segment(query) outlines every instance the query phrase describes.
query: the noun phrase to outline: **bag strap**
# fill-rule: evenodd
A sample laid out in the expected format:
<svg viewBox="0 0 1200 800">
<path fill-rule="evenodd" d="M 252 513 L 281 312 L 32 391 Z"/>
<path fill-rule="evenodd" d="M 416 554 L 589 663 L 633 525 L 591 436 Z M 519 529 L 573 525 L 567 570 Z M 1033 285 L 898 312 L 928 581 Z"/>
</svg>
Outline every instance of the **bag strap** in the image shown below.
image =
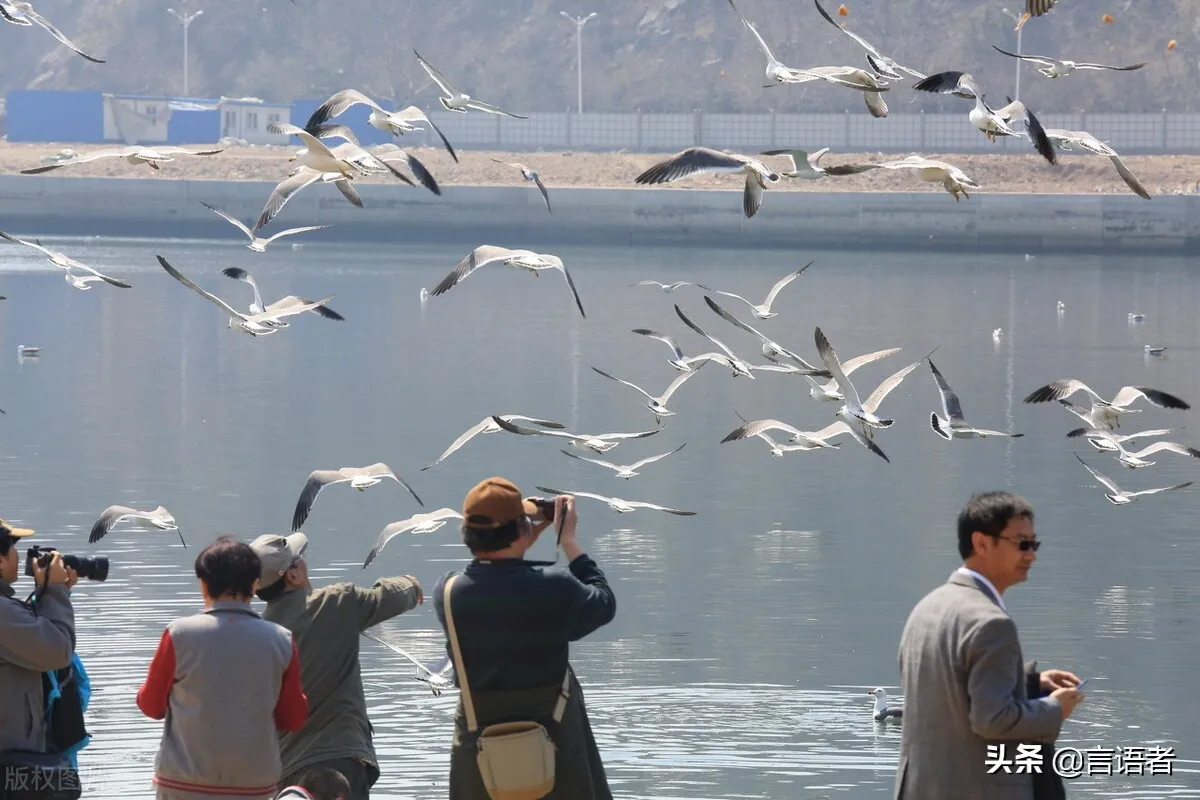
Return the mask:
<svg viewBox="0 0 1200 800">
<path fill-rule="evenodd" d="M 565 712 L 570 693 L 570 682 L 571 674 L 569 665 L 568 665 L 554 710 L 553 715 L 553 719 L 555 723 L 560 723 Z"/>
<path fill-rule="evenodd" d="M 455 667 L 460 686 L 460 696 L 462 700 L 466 717 L 468 731 L 474 733 L 478 727 L 465 666 L 456 632 L 451 606 L 451 589 L 458 575 L 454 575 L 449 578 L 444 585 L 443 604 L 448 634 L 455 663 Z"/>
</svg>

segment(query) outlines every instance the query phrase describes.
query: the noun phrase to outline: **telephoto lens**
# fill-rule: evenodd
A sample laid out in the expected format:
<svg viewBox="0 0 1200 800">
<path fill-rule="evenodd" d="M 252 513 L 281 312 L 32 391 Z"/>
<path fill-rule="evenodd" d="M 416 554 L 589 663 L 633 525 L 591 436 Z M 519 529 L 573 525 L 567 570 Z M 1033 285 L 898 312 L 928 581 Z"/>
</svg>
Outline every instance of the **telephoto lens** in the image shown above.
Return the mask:
<svg viewBox="0 0 1200 800">
<path fill-rule="evenodd" d="M 107 579 L 109 571 L 109 558 L 101 556 L 91 557 L 63 554 L 62 561 L 65 566 L 76 571 L 80 578 L 98 582 L 102 582 Z M 27 551 L 25 574 L 29 576 L 34 576 L 34 563 L 44 570 L 48 567 L 56 549 L 48 546 L 32 546 Z"/>
</svg>

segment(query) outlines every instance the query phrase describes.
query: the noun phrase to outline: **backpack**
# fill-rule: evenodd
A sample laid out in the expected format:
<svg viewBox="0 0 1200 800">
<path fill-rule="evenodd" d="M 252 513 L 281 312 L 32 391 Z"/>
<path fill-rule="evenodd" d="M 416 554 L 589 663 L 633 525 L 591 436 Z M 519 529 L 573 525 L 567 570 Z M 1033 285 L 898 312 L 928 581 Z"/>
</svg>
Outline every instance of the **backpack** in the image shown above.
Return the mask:
<svg viewBox="0 0 1200 800">
<path fill-rule="evenodd" d="M 67 755 L 73 767 L 78 768 L 77 753 L 90 743 L 91 736 L 86 729 L 84 715 L 90 701 L 91 690 L 90 681 L 77 653 L 73 653 L 71 664 L 58 670 L 43 673 L 43 689 L 46 702 L 47 742 L 49 751 Z"/>
</svg>

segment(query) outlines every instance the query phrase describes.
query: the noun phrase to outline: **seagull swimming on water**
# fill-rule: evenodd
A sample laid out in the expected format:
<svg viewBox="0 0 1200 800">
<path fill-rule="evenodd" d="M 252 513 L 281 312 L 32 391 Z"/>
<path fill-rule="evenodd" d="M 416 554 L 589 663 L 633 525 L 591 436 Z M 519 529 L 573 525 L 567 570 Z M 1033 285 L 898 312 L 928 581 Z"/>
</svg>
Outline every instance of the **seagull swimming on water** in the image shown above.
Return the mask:
<svg viewBox="0 0 1200 800">
<path fill-rule="evenodd" d="M 889 707 L 887 692 L 882 688 L 874 688 L 867 693 L 875 697 L 873 715 L 874 721 L 883 722 L 889 719 L 899 720 L 902 719 L 903 712 L 902 708 L 896 707 Z"/>
<path fill-rule="evenodd" d="M 434 532 L 440 528 L 450 519 L 463 519 L 462 513 L 446 506 L 431 512 L 415 515 L 407 519 L 390 523 L 382 530 L 368 554 L 363 564 L 364 569 L 375 559 L 391 539 L 402 533 L 424 534 Z"/>
<path fill-rule="evenodd" d="M 421 471 L 429 470 L 460 448 L 477 435 L 500 432 L 502 429 L 492 416 L 488 416 L 462 434 L 435 460 L 427 466 L 421 468 Z M 564 425 L 560 423 L 516 414 L 507 414 L 505 415 L 496 415 L 501 419 L 510 422 L 517 420 L 526 421 L 545 428 L 564 429 Z"/>
<path fill-rule="evenodd" d="M 468 109 L 481 111 L 492 114 L 509 116 L 520 119 L 528 119 L 528 117 L 505 111 L 496 106 L 478 100 L 456 89 L 441 72 L 433 67 L 420 56 L 414 48 L 414 53 L 420 65 L 441 90 L 444 95 L 439 97 L 439 101 L 446 110 L 461 113 L 467 113 Z"/>
<path fill-rule="evenodd" d="M 1096 423 L 1094 427 L 1111 429 L 1119 426 L 1120 415 L 1127 413 L 1139 413 L 1138 409 L 1128 407 L 1140 397 L 1144 398 L 1155 406 L 1166 409 L 1185 410 L 1190 409 L 1190 405 L 1181 399 L 1163 391 L 1145 387 L 1126 386 L 1121 388 L 1115 397 L 1110 401 L 1103 398 L 1081 381 L 1074 379 L 1061 379 L 1034 390 L 1024 399 L 1024 403 L 1035 403 L 1053 400 L 1063 400 L 1080 391 L 1084 392 L 1092 398 L 1091 414 Z"/>
<path fill-rule="evenodd" d="M 293 228 L 281 231 L 265 239 L 257 236 L 257 227 L 253 231 L 238 219 L 221 210 L 201 201 L 201 204 L 242 231 L 251 241 L 246 247 L 254 252 L 265 252 L 267 245 L 279 238 L 305 232 L 318 230 L 331 227 L 327 225 L 308 226 Z"/>
<path fill-rule="evenodd" d="M 299 305 L 311 304 L 311 300 L 293 295 L 287 296 L 269 305 L 264 306 L 257 284 L 252 275 L 246 270 L 234 267 L 230 267 L 221 271 L 224 276 L 247 283 L 253 288 L 254 300 L 249 308 L 250 314 L 261 314 L 269 312 L 274 312 Z M 344 321 L 344 317 L 337 312 L 323 305 L 319 305 L 308 310 L 322 317 L 340 321 Z M 263 321 L 267 326 L 285 328 L 290 324 L 281 319 Z"/>
<path fill-rule="evenodd" d="M 520 171 L 524 180 L 533 182 L 537 187 L 543 196 L 548 212 L 552 214 L 550 202 L 546 188 L 542 182 L 539 173 L 520 163 L 509 162 L 492 157 L 491 160 L 507 165 Z"/>
<path fill-rule="evenodd" d="M 493 245 L 480 245 L 469 254 L 431 291 L 431 295 L 436 296 L 443 294 L 467 278 L 480 268 L 492 263 L 500 263 L 507 266 L 530 271 L 536 278 L 540 270 L 554 269 L 562 273 L 573 295 L 581 316 L 586 317 L 575 285 L 561 258 L 548 254 L 540 254 L 529 250 L 515 249 Z"/>
<path fill-rule="evenodd" d="M 629 465 L 617 465 L 603 460 L 577 455 L 565 450 L 559 451 L 572 458 L 589 462 L 602 466 L 614 471 L 614 477 L 629 479 L 639 474 L 638 468 L 662 459 L 679 451 L 684 447 L 685 443 L 671 451 L 642 459 Z"/>
<path fill-rule="evenodd" d="M 42 245 L 39 240 L 27 241 L 0 231 L 0 237 L 11 242 L 29 247 L 38 251 L 45 255 L 48 262 L 61 269 L 65 270 L 67 274 L 66 279 L 77 288 L 85 290 L 89 288 L 86 284 L 97 279 L 119 288 L 132 288 L 130 284 L 108 276 L 61 253 L 53 250 Z M 72 274 L 72 270 L 80 270 L 88 273 L 93 277 L 87 278 L 78 278 Z"/>
<path fill-rule="evenodd" d="M 151 511 L 146 512 L 119 505 L 112 505 L 103 511 L 93 525 L 88 539 L 89 543 L 95 543 L 105 536 L 118 524 L 126 520 L 134 522 L 136 527 L 151 530 L 176 531 L 182 544 L 186 549 L 186 544 L 173 516 L 161 505 Z"/>
<path fill-rule="evenodd" d="M 606 503 L 611 508 L 618 513 L 628 513 L 640 509 L 656 510 L 675 515 L 684 516 L 692 516 L 697 512 L 680 510 L 640 501 L 629 501 L 618 498 L 608 497 L 586 492 L 570 492 L 541 486 L 537 486 L 537 490 L 556 495 L 566 494 L 593 499 Z"/>
<path fill-rule="evenodd" d="M 660 184 L 673 181 L 699 173 L 744 173 L 746 177 L 743 195 L 743 210 L 747 218 L 753 217 L 760 208 L 764 189 L 780 182 L 781 176 L 768 168 L 759 160 L 744 155 L 722 152 L 704 147 L 690 147 L 650 167 L 635 178 L 635 184 Z"/>
<path fill-rule="evenodd" d="M 1129 71 L 1141 69 L 1146 66 L 1146 61 L 1128 66 L 1115 66 L 1092 63 L 1053 59 L 1049 57 L 1012 53 L 993 45 L 993 49 L 1005 55 L 1022 60 L 1035 62 L 1044 65 L 1037 70 L 1045 76 L 1052 79 L 1067 76 L 1078 70 L 1100 70 Z"/>
<path fill-rule="evenodd" d="M 340 483 L 348 483 L 352 488 L 362 491 L 381 482 L 385 479 L 392 479 L 409 491 L 420 506 L 424 505 L 413 489 L 403 480 L 385 463 L 378 462 L 364 467 L 341 467 L 336 470 L 315 470 L 309 475 L 295 508 L 292 524 L 292 531 L 298 531 L 306 520 L 317 496 L 325 486 Z"/>
<path fill-rule="evenodd" d="M 1192 485 L 1193 481 L 1189 481 L 1168 487 L 1156 488 L 1132 492 L 1123 490 L 1112 480 L 1091 467 L 1076 454 L 1074 455 L 1092 476 L 1111 492 L 1104 495 L 1113 505 L 1121 505 L 1131 503 L 1140 496 L 1149 495 L 1185 488 Z"/>
<path fill-rule="evenodd" d="M 928 363 L 940 393 L 944 418 L 938 416 L 937 412 L 931 412 L 931 426 L 938 435 L 947 440 L 958 438 L 969 439 L 975 438 L 1000 437 L 1017 438 L 1022 437 L 1024 433 L 1008 433 L 1000 431 L 974 428 L 966 423 L 958 396 L 953 391 L 944 377 L 930 359 Z"/>
<path fill-rule="evenodd" d="M 617 446 L 621 440 L 644 438 L 661 432 L 665 428 L 658 428 L 648 431 L 632 433 L 608 433 L 591 435 L 574 433 L 558 430 L 540 430 L 518 426 L 499 416 L 492 416 L 491 419 L 501 428 L 509 432 L 524 435 L 540 435 L 566 438 L 571 446 L 592 451 L 598 453 L 603 453 Z"/>
<path fill-rule="evenodd" d="M 78 48 L 60 31 L 34 9 L 31 3 L 24 0 L 0 0 L 0 17 L 10 23 L 22 26 L 29 26 L 34 23 L 46 30 L 57 40 L 68 47 L 82 57 L 94 63 L 107 63 L 103 60 L 89 55 Z"/>
</svg>

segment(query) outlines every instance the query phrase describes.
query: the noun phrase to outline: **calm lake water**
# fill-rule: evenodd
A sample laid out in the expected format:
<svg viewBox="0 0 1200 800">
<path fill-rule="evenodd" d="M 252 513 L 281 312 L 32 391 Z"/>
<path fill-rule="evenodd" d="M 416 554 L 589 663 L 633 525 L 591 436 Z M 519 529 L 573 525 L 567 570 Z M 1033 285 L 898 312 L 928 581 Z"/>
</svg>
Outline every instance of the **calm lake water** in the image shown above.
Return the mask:
<svg viewBox="0 0 1200 800">
<path fill-rule="evenodd" d="M 321 243 L 317 232 L 295 251 L 286 240 L 260 256 L 231 241 L 50 240 L 46 243 L 134 285 L 77 292 L 30 250 L 0 246 L 0 409 L 0 517 L 38 529 L 38 543 L 113 559 L 111 578 L 76 588 L 78 646 L 95 687 L 88 721 L 95 738 L 81 758 L 91 798 L 147 796 L 162 723 L 143 718 L 133 702 L 164 623 L 200 608 L 192 559 L 215 535 L 285 532 L 309 471 L 385 461 L 411 483 L 429 509 L 460 506 L 465 490 L 485 476 L 505 474 L 530 494 L 538 484 L 695 510 L 689 519 L 646 510 L 620 516 L 602 503 L 580 498 L 580 537 L 616 587 L 616 621 L 572 648 L 614 792 L 625 798 L 870 798 L 890 796 L 901 728 L 872 721 L 870 687 L 898 688 L 897 645 L 909 609 L 957 566 L 953 519 L 972 491 L 1006 487 L 1031 499 L 1044 546 L 1029 581 L 1006 597 L 1029 657 L 1091 678 L 1086 702 L 1064 726 L 1060 746 L 1174 746 L 1174 776 L 1084 777 L 1071 784 L 1072 797 L 1200 798 L 1200 723 L 1194 686 L 1200 643 L 1200 540 L 1195 531 L 1200 485 L 1114 508 L 1071 453 L 1133 490 L 1200 478 L 1200 463 L 1168 453 L 1136 473 L 1064 434 L 1078 425 L 1058 404 L 1023 405 L 1024 395 L 1055 378 L 1078 377 L 1109 396 L 1124 384 L 1149 385 L 1200 403 L 1200 283 L 1184 260 L 1154 258 L 784 251 L 562 249 L 589 317 L 581 319 L 560 276 L 489 267 L 443 296 L 420 300 L 473 246 L 350 248 Z M 939 398 L 927 367 L 914 371 L 880 407 L 898 422 L 876 436 L 891 464 L 843 438 L 840 450 L 771 456 L 762 440 L 719 443 L 744 417 L 777 417 L 812 431 L 832 422 L 836 405 L 811 400 L 804 378 L 763 372 L 752 382 L 711 364 L 678 390 L 661 435 L 623 443 L 604 457 L 623 464 L 688 444 L 631 480 L 561 454 L 562 440 L 501 434 L 479 437 L 426 473 L 419 471 L 466 429 L 491 413 L 539 415 L 585 433 L 647 430 L 655 424 L 639 393 L 593 373 L 593 365 L 657 393 L 675 377 L 664 345 L 629 332 L 642 326 L 671 333 L 689 356 L 713 349 L 677 320 L 672 304 L 751 361 L 762 364 L 756 340 L 712 314 L 692 285 L 670 294 L 628 284 L 639 279 L 694 280 L 760 301 L 776 279 L 811 259 L 815 264 L 778 296 L 775 319 L 756 321 L 738 300 L 713 297 L 762 331 L 814 361 L 813 328 L 820 325 L 844 359 L 888 346 L 904 349 L 853 374 L 862 392 L 930 351 L 976 425 L 1025 432 L 1024 439 L 945 442 L 929 429 Z M 390 481 L 360 494 L 338 485 L 321 493 L 306 526 L 315 583 L 412 573 L 427 587 L 467 559 L 453 522 L 431 535 L 398 537 L 366 571 L 360 565 L 382 526 L 422 510 Z M 454 692 L 435 699 L 399 656 L 364 638 L 364 674 L 383 772 L 374 797 L 444 798 Z M 218 274 L 229 265 L 252 269 L 268 302 L 285 294 L 325 297 L 346 322 L 303 315 L 277 335 L 256 339 L 228 331 L 223 313 L 164 274 L 153 257 L 160 253 L 203 286 L 245 308 L 251 289 Z M 173 533 L 119 532 L 89 546 L 90 523 L 112 503 L 171 510 L 189 543 L 185 551 Z M 428 605 L 377 628 L 381 636 L 431 662 L 442 654 L 442 634 Z M 1188 426 L 1171 439 L 1197 444 L 1195 415 L 1142 405 L 1122 430 Z M 18 344 L 42 346 L 41 359 L 17 362 Z M 1169 346 L 1163 358 L 1145 358 L 1146 343 Z"/>
</svg>

